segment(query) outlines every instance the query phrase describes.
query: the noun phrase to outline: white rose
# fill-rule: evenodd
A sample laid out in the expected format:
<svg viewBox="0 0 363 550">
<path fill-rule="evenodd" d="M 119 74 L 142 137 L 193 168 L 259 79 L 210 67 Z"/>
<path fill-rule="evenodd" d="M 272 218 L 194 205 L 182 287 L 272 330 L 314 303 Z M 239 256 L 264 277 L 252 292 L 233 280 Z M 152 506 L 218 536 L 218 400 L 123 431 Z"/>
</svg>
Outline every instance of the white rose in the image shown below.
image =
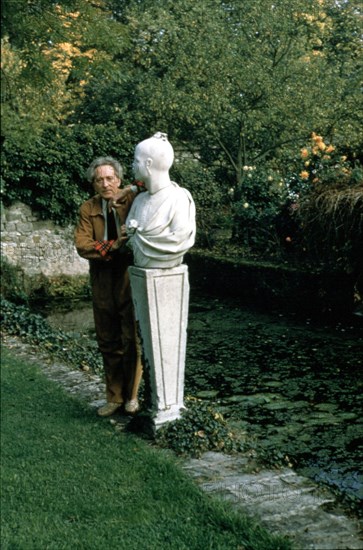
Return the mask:
<svg viewBox="0 0 363 550">
<path fill-rule="evenodd" d="M 127 234 L 128 236 L 132 236 L 136 231 L 139 228 L 138 221 L 134 219 L 132 219 L 128 222 L 127 229 Z"/>
<path fill-rule="evenodd" d="M 128 229 L 137 229 L 138 227 L 138 221 L 134 219 L 131 219 L 128 224 Z"/>
</svg>

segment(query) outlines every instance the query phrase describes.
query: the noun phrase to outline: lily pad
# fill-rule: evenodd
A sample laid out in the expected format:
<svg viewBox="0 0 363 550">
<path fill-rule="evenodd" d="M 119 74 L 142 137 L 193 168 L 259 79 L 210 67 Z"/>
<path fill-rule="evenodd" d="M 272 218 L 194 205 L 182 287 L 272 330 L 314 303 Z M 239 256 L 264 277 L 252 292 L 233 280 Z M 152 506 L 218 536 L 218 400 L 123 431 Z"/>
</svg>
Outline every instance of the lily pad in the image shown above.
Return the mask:
<svg viewBox="0 0 363 550">
<path fill-rule="evenodd" d="M 337 405 L 330 403 L 319 403 L 314 407 L 320 411 L 332 412 L 337 410 Z"/>
<path fill-rule="evenodd" d="M 262 399 L 265 403 L 269 403 L 271 401 L 276 400 L 280 400 L 282 399 L 282 395 L 278 393 L 268 393 L 262 392 L 264 393 L 256 393 L 251 397 L 254 397 L 256 399 Z"/>
<path fill-rule="evenodd" d="M 321 412 L 322 413 L 312 413 L 308 419 L 307 421 L 309 425 L 331 424 L 337 424 L 338 422 L 336 416 L 329 413 L 325 413 Z"/>
<path fill-rule="evenodd" d="M 342 413 L 338 413 L 336 416 L 336 417 L 339 421 L 352 420 L 353 420 L 357 418 L 357 414 L 348 412 L 344 412 Z"/>
<path fill-rule="evenodd" d="M 199 391 L 196 395 L 196 397 L 203 399 L 207 399 L 216 397 L 218 395 L 219 391 L 217 390 L 201 390 L 203 391 Z"/>
<path fill-rule="evenodd" d="M 265 406 L 266 409 L 271 410 L 277 410 L 288 409 L 289 405 L 289 403 L 285 401 L 279 401 L 281 402 L 267 403 Z"/>
<path fill-rule="evenodd" d="M 241 433 L 247 433 L 247 432 L 249 428 L 249 423 L 244 421 L 230 421 L 230 423 L 229 423 L 232 429 L 237 430 L 238 430 L 240 436 Z"/>
<path fill-rule="evenodd" d="M 324 419 L 329 417 L 333 417 L 330 413 L 324 412 L 312 412 L 309 419 L 324 420 Z"/>
<path fill-rule="evenodd" d="M 309 403 L 305 401 L 288 401 L 290 402 L 285 402 L 287 403 L 287 407 L 289 410 L 292 409 L 305 409 L 310 407 Z"/>
<path fill-rule="evenodd" d="M 265 384 L 263 385 L 270 387 L 280 387 L 284 384 L 282 382 L 278 381 L 268 381 L 270 382 L 265 382 Z"/>
<path fill-rule="evenodd" d="M 233 396 L 229 397 L 224 400 L 224 404 L 230 407 L 238 405 L 240 406 L 241 410 L 245 408 L 255 407 L 259 406 L 259 405 L 264 402 L 259 402 L 252 398 L 247 396 Z"/>
</svg>

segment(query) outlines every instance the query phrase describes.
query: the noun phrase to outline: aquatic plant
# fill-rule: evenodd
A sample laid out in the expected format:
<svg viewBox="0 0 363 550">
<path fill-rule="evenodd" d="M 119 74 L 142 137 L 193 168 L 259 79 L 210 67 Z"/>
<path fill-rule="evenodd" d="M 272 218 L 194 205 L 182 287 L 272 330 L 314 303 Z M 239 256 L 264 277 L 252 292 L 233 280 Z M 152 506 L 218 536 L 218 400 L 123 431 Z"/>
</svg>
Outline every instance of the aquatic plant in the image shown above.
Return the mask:
<svg viewBox="0 0 363 550">
<path fill-rule="evenodd" d="M 182 414 L 181 418 L 163 426 L 156 432 L 156 441 L 160 446 L 170 448 L 178 455 L 185 456 L 200 457 L 203 452 L 210 451 L 220 451 L 231 453 L 244 450 L 244 444 L 243 439 L 231 430 L 223 416 L 218 410 L 209 403 L 195 398 L 190 397 L 186 399 L 186 409 Z"/>
<path fill-rule="evenodd" d="M 41 315 L 33 313 L 27 305 L 17 305 L 1 297 L 1 310 L 0 319 L 2 328 L 7 334 L 19 336 L 27 342 L 38 347 L 40 351 L 45 351 L 50 355 L 58 358 L 77 368 L 85 369 L 89 368 L 96 372 L 101 372 L 101 363 L 100 356 L 95 345 L 90 339 L 84 338 L 80 341 L 74 334 L 67 333 L 59 329 L 53 329 Z"/>
</svg>

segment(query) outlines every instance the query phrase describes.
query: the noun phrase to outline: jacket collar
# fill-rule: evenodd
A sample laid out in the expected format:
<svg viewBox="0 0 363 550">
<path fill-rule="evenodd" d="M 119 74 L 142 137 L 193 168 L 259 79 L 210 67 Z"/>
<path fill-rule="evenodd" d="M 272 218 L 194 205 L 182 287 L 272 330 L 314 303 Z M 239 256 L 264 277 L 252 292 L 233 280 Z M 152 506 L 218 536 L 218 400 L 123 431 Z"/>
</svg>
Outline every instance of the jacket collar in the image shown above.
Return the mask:
<svg viewBox="0 0 363 550">
<path fill-rule="evenodd" d="M 90 215 L 92 216 L 103 215 L 102 203 L 102 199 L 100 195 L 95 195 L 91 200 L 91 210 Z"/>
</svg>

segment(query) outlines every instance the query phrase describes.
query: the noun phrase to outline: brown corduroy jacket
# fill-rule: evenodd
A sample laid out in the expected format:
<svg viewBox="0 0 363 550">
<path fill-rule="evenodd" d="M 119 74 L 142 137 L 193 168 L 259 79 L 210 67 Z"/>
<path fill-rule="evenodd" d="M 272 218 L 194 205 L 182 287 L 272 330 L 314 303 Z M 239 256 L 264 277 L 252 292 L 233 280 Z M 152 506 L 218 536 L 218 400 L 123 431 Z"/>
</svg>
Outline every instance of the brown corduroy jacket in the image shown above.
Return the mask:
<svg viewBox="0 0 363 550">
<path fill-rule="evenodd" d="M 102 207 L 102 199 L 100 195 L 96 195 L 82 204 L 79 213 L 79 218 L 74 235 L 74 240 L 77 251 L 80 256 L 89 260 L 110 261 L 110 255 L 102 256 L 96 248 L 97 242 L 103 241 L 104 237 L 105 223 Z M 130 192 L 121 200 L 117 201 L 116 211 L 119 217 L 121 226 L 125 223 L 129 211 L 135 196 L 134 192 Z"/>
</svg>

